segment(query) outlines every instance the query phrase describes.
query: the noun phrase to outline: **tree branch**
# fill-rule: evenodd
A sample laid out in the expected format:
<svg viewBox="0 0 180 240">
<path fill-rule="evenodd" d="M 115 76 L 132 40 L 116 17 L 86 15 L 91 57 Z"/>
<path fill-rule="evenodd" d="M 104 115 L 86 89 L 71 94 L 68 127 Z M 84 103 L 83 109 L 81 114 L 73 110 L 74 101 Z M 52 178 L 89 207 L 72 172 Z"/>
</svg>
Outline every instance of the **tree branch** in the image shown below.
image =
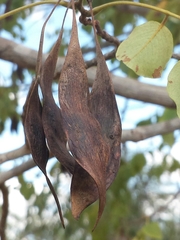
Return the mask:
<svg viewBox="0 0 180 240">
<path fill-rule="evenodd" d="M 111 43 L 117 47 L 119 46 L 120 42 L 116 37 L 112 36 L 102 29 L 101 29 L 99 21 L 96 20 L 95 22 L 95 26 L 97 34 L 98 35 L 103 39 L 110 43 Z M 92 20 L 83 15 L 81 15 L 79 19 L 82 24 L 87 25 L 92 25 Z"/>
<path fill-rule="evenodd" d="M 98 35 L 103 39 L 110 43 L 114 44 L 116 44 L 114 45 L 118 47 L 120 43 L 120 41 L 115 37 L 110 35 L 105 31 L 102 29 L 101 30 L 100 23 L 97 21 L 95 21 L 95 25 L 97 33 L 97 35 Z"/>
<path fill-rule="evenodd" d="M 179 60 L 180 60 L 180 54 L 177 54 L 173 53 L 172 56 L 172 58 Z"/>
<path fill-rule="evenodd" d="M 9 202 L 8 201 L 8 190 L 4 183 L 4 182 L 0 184 L 0 189 L 2 193 L 3 197 L 3 201 L 1 214 L 0 225 L 0 234 L 1 240 L 6 240 L 6 233 L 5 235 L 6 225 L 8 213 Z"/>
<path fill-rule="evenodd" d="M 177 118 L 167 121 L 149 125 L 143 126 L 138 127 L 134 129 L 126 130 L 122 131 L 122 142 L 130 141 L 137 142 L 154 136 L 161 135 L 172 132 L 176 130 L 180 129 L 180 119 L 178 118 Z"/>
<path fill-rule="evenodd" d="M 5 172 L 1 172 L 0 177 L 0 184 L 1 184 L 13 177 L 17 176 L 32 168 L 36 166 L 36 165 L 33 160 L 34 159 L 31 159 L 27 161 L 18 166 L 13 168 L 10 170 Z"/>
<path fill-rule="evenodd" d="M 88 61 L 86 61 L 86 68 L 90 68 L 90 67 L 98 65 L 97 64 L 97 58 L 96 57 Z M 107 60 L 111 59 L 115 57 L 116 49 L 115 49 L 111 51 L 106 54 L 104 54 L 105 61 L 106 60 Z"/>
<path fill-rule="evenodd" d="M 146 139 L 151 137 L 168 133 L 172 132 L 178 129 L 180 129 L 180 118 L 176 118 L 171 120 L 145 126 L 141 126 L 134 129 L 127 130 L 123 130 L 122 133 L 122 143 L 126 142 L 127 141 L 131 141 L 135 142 Z M 24 163 L 10 170 L 5 172 L 1 172 L 0 179 L 0 184 L 1 184 L 7 180 L 15 176 L 17 176 L 30 169 L 36 166 L 33 160 L 31 159 Z M 23 156 L 23 153 L 28 154 L 25 150 L 24 144 L 21 148 L 15 150 L 10 152 L 12 154 L 6 153 L 0 154 L 0 159 L 2 159 L 2 156 L 12 156 L 12 159 L 7 158 L 7 160 L 3 157 L 4 161 L 12 160 L 21 156 Z"/>
<path fill-rule="evenodd" d="M 93 52 L 97 51 L 96 50 L 96 47 L 94 46 L 95 47 L 84 48 L 83 46 L 82 50 L 81 48 L 83 55 L 86 54 Z M 104 48 L 111 47 L 115 46 L 114 45 L 108 42 L 104 41 L 100 43 L 101 45 L 102 50 Z"/>
<path fill-rule="evenodd" d="M 124 97 L 138 100 L 159 105 L 170 108 L 175 108 L 175 105 L 168 95 L 165 87 L 154 86 L 149 84 L 142 83 L 130 78 L 126 78 L 113 75 L 111 75 L 114 85 L 115 93 Z M 12 41 L 0 37 L 0 58 L 17 64 L 22 68 L 35 69 L 37 55 L 37 51 L 31 49 L 23 46 Z M 95 78 L 96 72 L 96 68 L 94 67 L 87 70 L 87 73 L 89 81 L 89 85 L 91 86 Z M 59 56 L 58 60 L 55 74 L 55 78 L 59 76 L 62 66 L 64 62 L 64 58 Z M 44 55 L 43 58 L 44 60 L 47 55 Z"/>
<path fill-rule="evenodd" d="M 157 209 L 149 216 L 148 217 L 152 219 L 156 214 L 161 212 L 167 209 L 167 208 L 173 201 L 174 200 L 177 198 L 180 193 L 180 190 L 178 190 L 166 204 L 161 206 Z"/>
<path fill-rule="evenodd" d="M 19 148 L 16 149 L 9 152 L 4 153 L 0 154 L 0 164 L 6 162 L 6 161 L 16 159 L 25 155 L 26 155 L 30 154 L 30 150 L 27 147 L 25 143 L 24 145 Z"/>
<path fill-rule="evenodd" d="M 149 10 L 149 9 L 141 7 L 128 5 L 118 5 L 120 6 L 116 6 L 116 8 L 119 12 L 119 14 L 123 13 L 136 14 L 141 15 L 139 16 L 144 16 L 144 17 L 148 14 Z"/>
</svg>

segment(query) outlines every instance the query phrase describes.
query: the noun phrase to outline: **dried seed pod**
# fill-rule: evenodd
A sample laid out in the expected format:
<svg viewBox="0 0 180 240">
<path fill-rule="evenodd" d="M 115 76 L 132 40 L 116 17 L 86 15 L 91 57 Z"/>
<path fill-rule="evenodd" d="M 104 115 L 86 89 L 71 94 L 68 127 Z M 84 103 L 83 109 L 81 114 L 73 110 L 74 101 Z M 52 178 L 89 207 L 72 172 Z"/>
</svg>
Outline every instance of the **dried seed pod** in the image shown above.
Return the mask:
<svg viewBox="0 0 180 240">
<path fill-rule="evenodd" d="M 91 112 L 101 125 L 102 133 L 110 149 L 110 156 L 107 167 L 106 171 L 107 171 L 106 187 L 108 188 L 111 184 L 116 176 L 119 168 L 120 163 L 121 147 L 120 149 L 121 141 L 121 134 L 122 130 L 121 125 L 121 121 L 115 97 L 112 80 L 104 57 L 101 50 L 97 37 L 96 33 L 95 28 L 96 21 L 93 21 L 93 25 L 95 36 L 96 46 L 97 64 L 96 77 L 92 87 L 92 90 L 90 96 L 90 101 L 89 101 Z"/>
<path fill-rule="evenodd" d="M 53 11 L 60 1 L 58 1 L 58 2 L 53 9 L 44 24 L 42 29 L 40 43 L 37 60 L 37 64 L 36 77 L 35 81 L 32 82 L 26 101 L 24 107 L 23 118 L 23 122 L 26 140 L 26 143 L 30 150 L 34 161 L 41 170 L 45 176 L 46 178 L 47 183 L 53 195 L 57 205 L 59 214 L 63 227 L 65 228 L 64 222 L 59 201 L 52 184 L 51 183 L 47 175 L 46 168 L 47 163 L 49 156 L 49 151 L 47 147 L 42 121 L 42 106 L 39 98 L 38 91 L 38 84 L 41 73 L 42 59 L 42 51 L 44 32 L 45 26 Z"/>
<path fill-rule="evenodd" d="M 38 84 L 36 80 L 33 80 L 31 84 L 27 98 L 23 108 L 23 121 L 24 129 L 25 133 L 26 143 L 30 149 L 33 156 L 40 166 L 40 167 L 45 168 L 43 166 L 47 161 L 49 157 L 49 152 L 47 147 L 46 144 L 44 132 L 42 125 L 41 114 L 42 116 L 42 108 L 41 103 L 39 99 L 38 92 Z M 37 157 L 40 156 L 40 158 Z"/>
<path fill-rule="evenodd" d="M 67 138 L 63 129 L 62 124 L 62 116 L 60 108 L 56 104 L 53 97 L 52 92 L 52 83 L 58 56 L 58 54 L 62 38 L 64 21 L 66 16 L 67 11 L 66 11 L 63 22 L 62 27 L 57 40 L 54 46 L 48 56 L 42 67 L 40 79 L 40 84 L 43 96 L 43 105 L 42 118 L 43 126 L 47 140 L 48 145 L 52 153 L 68 171 L 72 174 L 74 171 L 74 166 L 75 162 L 73 158 L 68 151 L 66 147 Z"/>
<path fill-rule="evenodd" d="M 82 168 L 79 164 L 76 164 L 75 167 L 71 185 L 71 195 L 72 209 L 73 215 L 78 217 L 84 209 L 94 202 L 99 198 L 99 195 L 97 185 L 94 180 L 89 173 Z"/>
<path fill-rule="evenodd" d="M 47 175 L 46 168 L 47 163 L 49 156 L 49 152 L 46 143 L 44 131 L 42 124 L 42 108 L 41 103 L 39 99 L 38 92 L 38 86 L 37 81 L 33 81 L 30 88 L 25 105 L 24 106 L 24 111 L 23 122 L 26 139 L 27 144 L 30 149 L 33 159 L 37 165 L 41 170 L 45 176 L 46 178 L 47 183 L 53 195 L 57 205 L 60 217 L 63 226 L 64 228 L 64 223 L 61 211 L 61 209 L 57 196 L 53 187 Z"/>
<path fill-rule="evenodd" d="M 117 174 L 119 168 L 121 149 L 120 151 L 121 137 L 121 122 L 114 93 L 112 81 L 103 55 L 96 35 L 93 16 L 92 15 L 95 36 L 96 46 L 97 64 L 96 77 L 90 95 L 89 106 L 92 113 L 99 123 L 100 123 L 101 127 L 102 134 L 110 149 L 110 154 L 108 162 L 106 166 L 106 189 L 111 185 Z M 80 194 L 76 194 L 76 200 L 79 206 L 78 211 L 81 212 L 85 206 L 90 205 L 98 199 L 98 191 L 96 185 L 90 176 L 86 173 L 84 173 L 82 169 L 78 169 L 79 174 L 73 174 L 74 182 L 71 183 L 75 185 L 74 187 Z M 83 184 L 76 184 L 81 181 L 82 175 L 84 180 Z M 83 194 L 85 188 L 90 189 Z"/>
<path fill-rule="evenodd" d="M 79 184 L 83 185 L 84 181 L 84 175 L 90 175 L 94 184 L 94 181 L 98 189 L 99 205 L 99 210 L 96 225 L 99 220 L 105 207 L 106 193 L 106 167 L 109 157 L 109 149 L 101 134 L 101 129 L 100 125 L 90 112 L 88 105 L 88 83 L 85 66 L 79 43 L 78 38 L 77 26 L 75 14 L 74 0 L 72 1 L 73 11 L 73 23 L 71 37 L 65 62 L 61 71 L 59 86 L 59 98 L 62 111 L 63 121 L 64 128 L 68 138 L 68 142 L 71 152 L 79 166 L 75 165 L 75 170 L 72 181 L 71 190 L 72 213 L 75 218 L 77 218 L 81 212 L 88 205 L 81 206 L 81 211 L 79 211 L 79 203 L 75 197 L 82 193 L 84 195 L 79 197 L 84 197 L 85 193 L 81 191 L 80 193 L 76 188 Z M 83 179 L 77 177 L 81 172 Z M 88 193 L 89 189 L 85 186 L 84 190 Z M 75 182 L 77 178 L 81 182 Z"/>
</svg>

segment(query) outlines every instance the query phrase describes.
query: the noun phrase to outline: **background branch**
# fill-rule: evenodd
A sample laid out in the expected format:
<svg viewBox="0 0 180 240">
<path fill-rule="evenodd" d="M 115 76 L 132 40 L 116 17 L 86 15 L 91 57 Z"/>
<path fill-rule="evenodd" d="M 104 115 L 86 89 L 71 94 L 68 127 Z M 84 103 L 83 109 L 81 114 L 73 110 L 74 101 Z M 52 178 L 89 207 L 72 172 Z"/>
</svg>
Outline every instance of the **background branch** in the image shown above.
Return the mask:
<svg viewBox="0 0 180 240">
<path fill-rule="evenodd" d="M 91 52 L 95 52 L 96 51 L 96 47 L 94 46 L 95 47 L 83 48 L 82 47 L 82 52 L 83 54 L 87 54 Z M 114 46 L 114 45 L 108 42 L 104 41 L 100 43 L 101 47 L 101 49 L 108 47 L 110 47 Z"/>
<path fill-rule="evenodd" d="M 8 213 L 9 202 L 8 201 L 8 190 L 4 183 L 1 183 L 0 185 L 0 189 L 2 193 L 3 199 L 3 201 L 1 213 L 0 228 L 0 234 L 1 240 L 6 240 L 6 236 L 5 232 L 7 219 Z"/>
<path fill-rule="evenodd" d="M 5 153 L 0 154 L 0 164 L 6 162 L 6 161 L 16 159 L 25 155 L 30 154 L 30 151 L 25 144 L 19 148 L 16 149 Z"/>
<path fill-rule="evenodd" d="M 90 67 L 98 65 L 97 64 L 97 58 L 96 57 L 88 61 L 86 61 L 86 68 L 90 68 Z M 104 54 L 105 61 L 106 60 L 107 60 L 111 59 L 115 57 L 116 49 L 115 49 L 111 51 L 106 54 Z"/>
<path fill-rule="evenodd" d="M 149 9 L 141 7 L 128 5 L 118 5 L 120 6 L 116 6 L 116 7 L 119 12 L 120 15 L 122 12 L 125 13 L 133 14 L 137 14 L 141 16 L 146 16 L 148 14 L 149 10 Z"/>
<path fill-rule="evenodd" d="M 180 60 L 180 54 L 177 54 L 173 53 L 172 56 L 172 58 L 179 60 Z"/>
<path fill-rule="evenodd" d="M 175 108 L 175 104 L 172 100 L 168 95 L 165 87 L 154 86 L 149 84 L 145 84 L 137 81 L 133 79 L 126 77 L 127 78 L 116 76 L 112 74 L 112 78 L 114 85 L 115 93 L 124 97 L 138 100 L 159 105 L 170 108 Z M 4 38 L 0 38 L 0 58 L 14 63 L 18 65 L 22 68 L 26 68 L 35 70 L 36 61 L 37 55 L 37 51 L 31 49 Z M 91 86 L 95 78 L 96 72 L 96 68 L 94 67 L 87 70 L 87 73 L 89 81 L 89 85 Z M 62 66 L 64 62 L 64 58 L 59 56 L 58 60 L 55 74 L 55 78 L 59 76 Z M 48 56 L 44 53 L 43 60 Z"/>
<path fill-rule="evenodd" d="M 11 178 L 15 176 L 17 176 L 32 168 L 36 166 L 36 165 L 33 160 L 34 159 L 31 159 L 27 161 L 16 167 L 15 167 L 10 170 L 5 172 L 1 172 L 0 177 L 0 184 L 4 183 L 6 181 Z"/>
<path fill-rule="evenodd" d="M 158 213 L 159 213 L 167 209 L 168 205 L 170 205 L 173 201 L 174 200 L 177 198 L 180 193 L 180 190 L 178 190 L 166 204 L 161 206 L 150 215 L 149 217 L 152 218 Z"/>
<path fill-rule="evenodd" d="M 126 130 L 122 131 L 122 142 L 130 141 L 137 142 L 154 136 L 161 135 L 172 132 L 178 129 L 180 129 L 180 120 L 179 118 L 175 118 L 175 119 L 154 124 L 143 126 L 138 127 L 134 129 Z"/>
<path fill-rule="evenodd" d="M 127 141 L 131 141 L 135 142 L 149 138 L 158 135 L 164 134 L 175 131 L 175 130 L 180 129 L 180 118 L 176 118 L 171 120 L 145 126 L 141 126 L 134 129 L 127 130 L 123 130 L 122 133 L 122 143 L 123 143 Z M 15 176 L 17 176 L 30 169 L 36 166 L 36 165 L 32 159 L 31 159 L 10 170 L 5 172 L 1 172 L 0 179 L 0 184 Z M 23 153 L 28 154 L 25 150 L 24 144 L 22 147 L 14 150 L 9 153 L 6 153 L 0 154 L 0 159 L 4 156 L 12 156 L 12 159 L 6 159 L 8 160 L 12 160 L 21 156 L 23 156 Z M 5 163 L 5 158 L 4 161 Z"/>
</svg>

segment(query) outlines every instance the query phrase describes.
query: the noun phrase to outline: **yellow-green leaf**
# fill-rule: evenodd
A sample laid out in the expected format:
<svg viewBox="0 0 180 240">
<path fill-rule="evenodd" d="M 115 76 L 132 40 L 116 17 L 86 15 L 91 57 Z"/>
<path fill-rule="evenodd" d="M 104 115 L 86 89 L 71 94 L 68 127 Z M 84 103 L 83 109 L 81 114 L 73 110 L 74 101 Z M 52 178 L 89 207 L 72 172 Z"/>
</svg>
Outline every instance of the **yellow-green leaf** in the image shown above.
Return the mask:
<svg viewBox="0 0 180 240">
<path fill-rule="evenodd" d="M 173 100 L 176 104 L 177 108 L 177 112 L 179 119 L 180 117 L 180 61 L 178 61 L 169 74 L 168 79 L 167 90 L 169 95 Z"/>
<path fill-rule="evenodd" d="M 165 67 L 166 64 L 171 57 L 173 49 L 173 40 L 171 32 L 164 25 L 154 21 L 150 21 L 137 27 L 136 27 L 126 40 L 122 42 L 118 48 L 116 55 L 117 59 L 122 61 L 137 74 L 143 76 L 153 78 L 157 78 L 161 76 L 162 71 Z"/>
<path fill-rule="evenodd" d="M 156 239 L 162 239 L 162 233 L 160 228 L 157 222 L 149 222 L 151 223 L 147 223 L 141 230 L 146 236 Z"/>
</svg>

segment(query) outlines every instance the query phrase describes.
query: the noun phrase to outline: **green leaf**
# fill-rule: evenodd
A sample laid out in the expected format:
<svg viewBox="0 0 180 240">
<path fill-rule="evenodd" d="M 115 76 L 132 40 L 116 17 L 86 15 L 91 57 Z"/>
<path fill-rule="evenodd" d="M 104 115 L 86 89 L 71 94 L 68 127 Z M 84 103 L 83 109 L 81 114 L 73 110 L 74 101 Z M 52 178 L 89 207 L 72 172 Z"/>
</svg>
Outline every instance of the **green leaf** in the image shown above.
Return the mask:
<svg viewBox="0 0 180 240">
<path fill-rule="evenodd" d="M 149 176 L 153 176 L 157 178 L 161 178 L 160 177 L 167 169 L 167 164 L 165 160 L 163 160 L 162 164 L 161 164 L 157 166 L 156 165 L 151 168 L 149 172 Z"/>
<path fill-rule="evenodd" d="M 158 122 L 163 122 L 165 121 L 170 120 L 177 117 L 177 114 L 176 109 L 170 109 L 166 108 L 163 113 L 159 118 L 158 116 Z M 170 133 L 164 134 L 162 135 L 163 141 L 162 146 L 163 146 L 167 144 L 170 146 L 172 146 L 173 145 L 175 140 L 174 133 L 172 132 Z"/>
<path fill-rule="evenodd" d="M 172 133 L 168 133 L 163 135 L 162 134 L 163 142 L 163 143 L 168 145 L 172 147 L 173 143 L 174 145 L 175 139 L 174 134 Z"/>
<path fill-rule="evenodd" d="M 180 91 L 179 93 L 180 85 L 180 77 L 179 79 L 180 73 L 180 61 L 178 61 L 173 68 L 169 74 L 168 78 L 168 82 L 167 89 L 169 95 L 173 100 L 176 104 L 177 108 L 177 112 L 179 118 L 180 116 Z"/>
<path fill-rule="evenodd" d="M 154 21 L 150 21 L 135 28 L 133 31 L 125 41 L 121 43 L 117 50 L 116 57 L 119 61 L 121 60 L 130 68 L 137 74 L 143 76 L 153 78 L 157 78 L 161 76 L 162 71 L 165 67 L 166 64 L 171 57 L 173 49 L 173 40 L 171 32 L 164 25 Z"/>
<path fill-rule="evenodd" d="M 162 239 L 162 233 L 160 228 L 157 222 L 149 222 L 151 223 L 147 223 L 141 230 L 146 236 L 157 239 Z"/>
<path fill-rule="evenodd" d="M 29 200 L 30 198 L 35 192 L 34 188 L 31 182 L 26 182 L 23 176 L 24 175 L 19 175 L 21 176 L 18 176 L 19 183 L 21 184 L 20 191 L 22 195 L 23 195 L 26 200 Z"/>
<path fill-rule="evenodd" d="M 169 169 L 170 173 L 171 172 L 175 171 L 180 168 L 180 163 L 176 160 L 174 159 Z"/>
<path fill-rule="evenodd" d="M 134 156 L 130 163 L 131 163 L 131 165 L 135 174 L 138 174 L 142 170 L 146 163 L 146 160 L 143 154 L 138 154 Z"/>
<path fill-rule="evenodd" d="M 141 122 L 138 122 L 136 126 L 138 127 L 139 126 L 144 126 L 152 124 L 152 122 L 150 118 L 148 118 L 148 119 L 140 121 Z"/>
<path fill-rule="evenodd" d="M 138 78 L 138 76 L 133 70 L 128 67 L 122 62 L 120 64 L 120 69 L 126 74 L 130 77 L 134 79 L 134 80 Z"/>
<path fill-rule="evenodd" d="M 159 118 L 158 116 L 158 122 L 163 122 L 169 120 L 170 120 L 177 117 L 177 114 L 176 109 L 172 109 L 166 108 L 165 109 L 163 113 Z"/>
</svg>

